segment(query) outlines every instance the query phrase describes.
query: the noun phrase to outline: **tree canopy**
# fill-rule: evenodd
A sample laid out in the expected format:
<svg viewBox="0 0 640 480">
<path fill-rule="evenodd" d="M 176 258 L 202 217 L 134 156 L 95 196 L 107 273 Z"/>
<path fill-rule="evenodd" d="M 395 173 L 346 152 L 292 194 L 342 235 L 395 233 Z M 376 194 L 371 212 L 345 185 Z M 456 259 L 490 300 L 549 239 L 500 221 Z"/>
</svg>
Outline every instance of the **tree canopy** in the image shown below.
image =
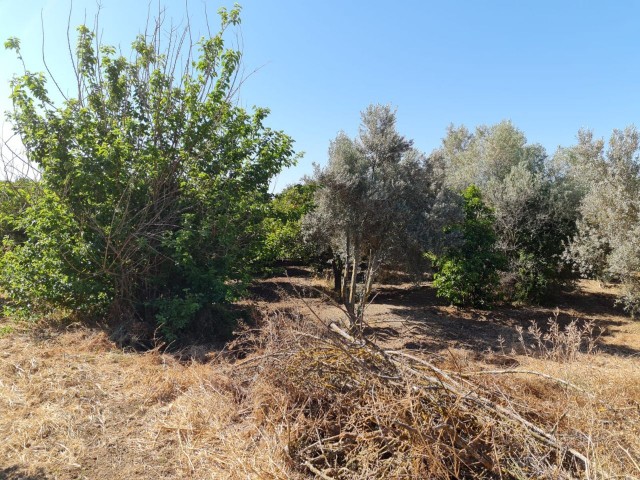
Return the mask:
<svg viewBox="0 0 640 480">
<path fill-rule="evenodd" d="M 479 126 L 473 134 L 464 127 L 449 127 L 441 149 L 445 158 L 447 185 L 457 192 L 471 185 L 477 186 L 494 215 L 497 246 L 509 261 L 502 275 L 505 292 L 508 297 L 524 301 L 539 301 L 550 291 L 551 287 L 562 280 L 565 265 L 563 260 L 564 242 L 574 231 L 579 199 L 561 172 L 554 168 L 542 146 L 528 143 L 525 135 L 510 122 L 502 122 L 493 126 Z"/>
<path fill-rule="evenodd" d="M 7 117 L 26 148 L 27 163 L 38 171 L 39 177 L 0 183 L 1 284 L 9 309 L 36 316 L 60 309 L 82 316 L 106 318 L 121 324 L 142 321 L 172 341 L 189 330 L 222 334 L 226 320 L 220 306 L 238 298 L 254 275 L 281 259 L 304 261 L 332 258 L 336 289 L 346 307 L 354 333 L 362 329 L 362 315 L 376 275 L 383 267 L 421 275 L 427 268 L 425 258 L 431 258 L 436 288 L 453 302 L 486 305 L 494 298 L 537 303 L 561 283 L 572 280 L 571 264 L 583 276 L 622 282 L 624 304 L 633 314 L 640 310 L 640 136 L 634 127 L 612 133 L 608 148 L 588 131 L 579 132 L 577 145 L 560 149 L 551 157 L 509 121 L 475 128 L 449 126 L 441 146 L 426 156 L 397 130 L 396 112 L 388 105 L 372 104 L 362 112 L 359 133 L 354 139 L 341 131 L 330 144 L 326 167 L 316 167 L 313 178 L 273 196 L 268 189 L 273 176 L 296 161 L 292 138 L 265 125 L 269 111 L 263 107 L 248 111 L 237 105 L 241 53 L 226 42 L 228 32 L 240 23 L 240 7 L 220 10 L 220 27 L 215 35 L 192 42 L 189 31 L 164 33 L 161 23 L 134 39 L 128 59 L 111 46 L 103 45 L 89 28 L 80 25 L 72 61 L 75 86 L 71 96 L 48 74 L 28 70 L 17 38 L 5 43 L 26 66 L 11 82 L 13 109 Z"/>
<path fill-rule="evenodd" d="M 35 197 L 20 219 L 26 240 L 6 239 L 0 271 L 3 285 L 13 305 L 38 313 L 53 308 L 69 308 L 86 315 L 106 315 L 123 319 L 141 319 L 158 326 L 169 340 L 197 320 L 215 329 L 214 306 L 233 298 L 250 274 L 262 238 L 260 226 L 265 214 L 270 180 L 279 170 L 295 161 L 292 138 L 264 126 L 268 110 L 259 107 L 248 113 L 233 100 L 238 86 L 239 51 L 225 45 L 225 31 L 241 22 L 239 7 L 220 11 L 220 28 L 217 34 L 189 46 L 189 30 L 165 38 L 160 23 L 149 33 L 139 35 L 132 44 L 132 59 L 127 59 L 110 46 L 98 44 L 95 33 L 84 26 L 78 28 L 77 47 L 72 59 L 78 91 L 57 103 L 47 90 L 52 82 L 45 74 L 26 70 L 12 80 L 13 111 L 8 117 L 26 147 L 28 160 L 40 170 L 41 193 Z M 12 38 L 5 44 L 20 56 L 20 42 Z"/>
<path fill-rule="evenodd" d="M 314 179 L 318 186 L 315 198 L 317 208 L 307 215 L 304 220 L 307 237 L 328 244 L 341 261 L 343 278 L 341 295 L 352 319 L 359 318 L 376 274 L 383 263 L 409 263 L 410 258 L 419 259 L 425 248 L 435 243 L 442 233 L 443 217 L 448 210 L 450 199 L 443 187 L 442 171 L 436 163 L 437 159 L 427 157 L 412 147 L 413 142 L 396 131 L 396 114 L 388 105 L 370 105 L 363 113 L 359 136 L 355 140 L 340 132 L 329 147 L 329 161 L 324 169 L 317 168 Z M 366 260 L 365 283 L 359 287 L 357 280 L 359 266 Z"/>
<path fill-rule="evenodd" d="M 617 280 L 622 282 L 623 289 L 622 302 L 627 310 L 635 315 L 640 311 L 640 135 L 634 126 L 621 130 L 615 130 L 610 137 L 608 151 L 604 147 L 604 141 L 594 138 L 592 132 L 584 131 L 579 134 L 579 143 L 565 152 L 565 165 L 577 187 L 584 195 L 579 208 L 580 217 L 577 223 L 577 231 L 568 246 L 567 256 L 583 276 L 598 278 L 602 280 Z"/>
</svg>

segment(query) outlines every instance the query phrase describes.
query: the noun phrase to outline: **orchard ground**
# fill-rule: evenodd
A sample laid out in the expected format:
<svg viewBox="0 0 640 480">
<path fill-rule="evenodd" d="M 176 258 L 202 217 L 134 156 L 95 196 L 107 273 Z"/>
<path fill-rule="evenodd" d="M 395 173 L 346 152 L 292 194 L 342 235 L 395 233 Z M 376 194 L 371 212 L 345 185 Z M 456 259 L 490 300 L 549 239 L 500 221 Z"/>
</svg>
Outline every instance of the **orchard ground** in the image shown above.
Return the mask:
<svg viewBox="0 0 640 480">
<path fill-rule="evenodd" d="M 293 418 L 288 406 L 292 401 L 271 374 L 280 351 L 288 350 L 286 328 L 312 336 L 323 335 L 322 323 L 341 322 L 342 312 L 325 297 L 331 283 L 301 268 L 289 268 L 286 276 L 273 277 L 254 284 L 251 299 L 242 303 L 255 311 L 257 326 L 247 326 L 240 337 L 222 348 L 196 344 L 177 353 L 164 353 L 158 348 L 140 353 L 116 346 L 105 329 L 66 322 L 44 322 L 28 327 L 2 320 L 0 330 L 0 479 L 150 478 L 318 478 L 295 457 L 295 449 L 306 421 L 302 413 Z M 366 315 L 368 337 L 383 348 L 410 353 L 447 370 L 467 376 L 481 392 L 491 392 L 491 398 L 509 405 L 529 420 L 586 455 L 597 467 L 588 478 L 604 478 L 602 472 L 617 478 L 640 478 L 640 325 L 614 306 L 615 287 L 604 287 L 592 281 L 581 281 L 573 291 L 558 292 L 547 307 L 497 307 L 491 311 L 450 307 L 436 297 L 429 283 L 414 285 L 390 277 L 377 286 L 375 298 Z M 536 332 L 551 334 L 543 344 L 536 343 Z M 564 335 L 564 327 L 573 323 L 575 336 Z M 553 336 L 551 318 L 561 327 Z M 312 331 L 302 325 L 314 324 Z"/>
</svg>

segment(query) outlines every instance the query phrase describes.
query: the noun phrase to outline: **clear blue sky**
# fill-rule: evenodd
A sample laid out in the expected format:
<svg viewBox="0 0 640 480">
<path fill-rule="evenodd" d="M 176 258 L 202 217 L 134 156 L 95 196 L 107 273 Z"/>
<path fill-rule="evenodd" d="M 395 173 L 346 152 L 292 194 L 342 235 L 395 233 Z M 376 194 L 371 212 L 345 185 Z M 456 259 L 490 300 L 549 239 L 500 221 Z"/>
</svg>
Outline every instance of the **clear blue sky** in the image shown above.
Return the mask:
<svg viewBox="0 0 640 480">
<path fill-rule="evenodd" d="M 246 106 L 259 105 L 271 108 L 269 126 L 286 131 L 296 140 L 297 149 L 306 153 L 298 166 L 280 175 L 278 189 L 310 172 L 312 162 L 325 163 L 328 144 L 340 129 L 355 136 L 359 122 L 359 112 L 371 103 L 390 103 L 397 107 L 400 132 L 415 140 L 416 146 L 427 153 L 438 146 L 449 123 L 473 126 L 510 119 L 534 142 L 543 144 L 551 155 L 558 145 L 571 145 L 579 128 L 592 128 L 597 136 L 608 137 L 612 129 L 638 122 L 640 111 L 640 2 L 509 0 L 428 1 L 244 0 L 241 31 L 245 73 L 258 69 L 243 85 L 240 102 Z M 20 36 L 27 63 L 40 70 L 41 42 L 40 11 L 44 16 L 47 58 L 64 82 L 68 64 L 65 35 L 70 0 L 0 0 L 0 37 Z M 102 0 L 101 26 L 105 42 L 126 47 L 147 20 L 147 0 Z M 8 80 L 19 67 L 11 53 L 1 52 L 0 57 L 0 109 L 7 110 Z M 217 8 L 232 2 L 188 0 L 194 29 L 204 31 L 203 6 L 206 2 L 213 25 Z M 72 25 L 80 24 L 86 10 L 91 22 L 97 6 L 94 0 L 74 0 Z M 185 0 L 163 2 L 176 22 L 184 17 Z"/>
</svg>

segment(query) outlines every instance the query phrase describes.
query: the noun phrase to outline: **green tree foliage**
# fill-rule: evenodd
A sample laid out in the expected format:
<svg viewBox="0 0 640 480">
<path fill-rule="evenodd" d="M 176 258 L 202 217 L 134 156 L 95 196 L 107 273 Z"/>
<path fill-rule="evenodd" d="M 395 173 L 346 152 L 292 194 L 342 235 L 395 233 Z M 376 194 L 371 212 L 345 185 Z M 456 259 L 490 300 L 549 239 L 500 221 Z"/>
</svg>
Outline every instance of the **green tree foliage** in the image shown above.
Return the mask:
<svg viewBox="0 0 640 480">
<path fill-rule="evenodd" d="M 458 236 L 461 240 L 458 244 L 445 249 L 445 253 L 440 256 L 430 255 L 438 271 L 434 275 L 434 283 L 438 295 L 457 305 L 487 306 L 493 300 L 499 281 L 498 270 L 505 267 L 505 256 L 495 248 L 497 239 L 494 229 L 495 219 L 490 208 L 485 205 L 478 187 L 471 185 L 462 192 L 464 219 L 460 222 L 449 227 L 450 231 Z"/>
<path fill-rule="evenodd" d="M 30 178 L 23 177 L 12 181 L 8 180 L 0 181 L 0 240 L 5 240 L 10 244 L 13 242 L 20 242 L 26 240 L 24 228 L 22 228 L 20 220 L 27 208 L 31 203 L 38 190 L 38 183 Z"/>
<path fill-rule="evenodd" d="M 573 185 L 566 177 L 565 172 L 554 167 L 541 146 L 528 144 L 525 135 L 508 121 L 490 127 L 480 126 L 473 134 L 464 127 L 450 127 L 442 148 L 446 163 L 447 184 L 457 191 L 476 184 L 482 192 L 484 200 L 493 211 L 498 249 L 508 258 L 508 266 L 502 276 L 505 292 L 512 299 L 524 301 L 540 301 L 552 287 L 565 278 L 564 263 L 562 257 L 565 242 L 574 233 L 579 199 Z"/>
<path fill-rule="evenodd" d="M 286 188 L 274 197 L 270 204 L 269 214 L 262 224 L 265 231 L 265 240 L 264 247 L 261 252 L 261 259 L 267 263 L 271 263 L 278 260 L 292 260 L 301 262 L 310 263 L 316 253 L 315 246 L 304 241 L 302 230 L 302 218 L 314 209 L 314 194 L 317 186 L 310 182 L 305 184 L 297 184 Z"/>
<path fill-rule="evenodd" d="M 615 130 L 610 138 L 608 151 L 601 139 L 594 139 L 591 132 L 583 131 L 578 134 L 579 144 L 567 151 L 565 157 L 566 165 L 578 187 L 584 194 L 580 207 L 580 216 L 577 233 L 572 239 L 567 250 L 567 256 L 583 276 L 605 280 L 616 280 L 622 282 L 623 290 L 621 300 L 627 310 L 635 316 L 640 310 L 640 135 L 635 127 L 629 127 L 624 130 Z"/>
<path fill-rule="evenodd" d="M 263 126 L 268 110 L 256 107 L 250 114 L 234 102 L 240 52 L 225 45 L 224 32 L 240 22 L 239 9 L 220 10 L 221 28 L 216 35 L 188 46 L 189 32 L 164 38 L 162 25 L 157 25 L 152 34 L 139 36 L 133 43 L 131 60 L 117 54 L 114 47 L 98 45 L 95 34 L 84 26 L 79 27 L 76 53 L 73 58 L 77 88 L 75 96 L 56 103 L 47 91 L 48 83 L 44 74 L 27 71 L 12 80 L 13 111 L 9 117 L 26 148 L 28 159 L 40 170 L 42 193 L 25 211 L 20 226 L 26 233 L 26 240 L 6 243 L 0 271 L 3 288 L 15 306 L 40 311 L 53 308 L 68 308 L 90 315 L 106 315 L 122 322 L 137 318 L 159 326 L 168 339 L 174 338 L 198 320 L 216 329 L 216 306 L 234 297 L 247 279 L 262 243 L 261 226 L 267 210 L 269 181 L 282 167 L 294 163 L 291 138 Z M 14 38 L 5 45 L 20 54 L 19 42 Z"/>
<path fill-rule="evenodd" d="M 353 328 L 356 328 L 376 274 L 383 263 L 408 264 L 411 258 L 419 259 L 425 247 L 434 243 L 442 229 L 445 213 L 451 210 L 449 197 L 443 187 L 441 170 L 435 159 L 426 157 L 412 147 L 412 142 L 397 132 L 395 112 L 388 106 L 372 105 L 363 112 L 359 136 L 354 140 L 341 132 L 330 145 L 328 166 L 317 170 L 314 178 L 319 186 L 315 197 L 316 209 L 304 218 L 305 236 L 317 243 L 329 246 L 339 260 L 342 271 L 341 295 L 349 313 Z M 358 284 L 358 269 L 364 263 L 366 267 L 364 284 Z"/>
</svg>

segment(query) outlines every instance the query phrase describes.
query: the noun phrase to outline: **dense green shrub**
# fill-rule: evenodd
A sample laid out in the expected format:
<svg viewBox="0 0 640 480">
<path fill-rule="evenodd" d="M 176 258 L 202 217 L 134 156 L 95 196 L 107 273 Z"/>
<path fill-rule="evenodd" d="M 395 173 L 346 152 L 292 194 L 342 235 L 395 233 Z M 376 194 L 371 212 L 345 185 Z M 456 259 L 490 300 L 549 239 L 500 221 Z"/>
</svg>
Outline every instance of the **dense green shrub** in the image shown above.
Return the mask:
<svg viewBox="0 0 640 480">
<path fill-rule="evenodd" d="M 437 269 L 433 283 L 437 291 L 437 295 L 457 305 L 487 306 L 493 300 L 499 281 L 498 270 L 505 267 L 505 258 L 496 248 L 496 235 L 494 229 L 495 220 L 491 210 L 484 204 L 479 188 L 472 184 L 462 192 L 464 217 L 463 221 L 448 228 L 453 233 L 457 233 L 460 239 L 459 243 L 445 249 L 445 253 L 440 256 L 430 255 Z"/>
<path fill-rule="evenodd" d="M 291 260 L 309 264 L 315 259 L 317 247 L 304 241 L 302 230 L 302 217 L 314 209 L 314 193 L 317 187 L 314 183 L 292 185 L 286 188 L 274 197 L 269 206 L 269 213 L 263 224 L 265 235 L 264 247 L 261 252 L 261 260 L 268 264 L 281 260 Z"/>
<path fill-rule="evenodd" d="M 442 149 L 446 164 L 447 184 L 457 192 L 469 185 L 477 185 L 483 193 L 483 199 L 493 212 L 497 249 L 507 258 L 507 265 L 501 275 L 501 282 L 505 286 L 504 293 L 507 299 L 525 302 L 541 302 L 554 287 L 570 279 L 570 272 L 562 258 L 565 245 L 575 233 L 581 194 L 569 177 L 567 168 L 560 168 L 559 162 L 549 160 L 543 147 L 536 144 L 529 144 L 524 134 L 509 122 L 502 122 L 493 126 L 480 126 L 472 133 L 464 127 L 450 127 Z"/>
<path fill-rule="evenodd" d="M 48 93 L 46 75 L 27 71 L 12 80 L 13 111 L 9 118 L 26 147 L 28 159 L 40 170 L 42 194 L 24 211 L 20 223 L 27 237 L 7 241 L 0 268 L 2 287 L 14 307 L 36 313 L 43 310 L 64 308 L 126 322 L 140 319 L 156 326 L 170 340 L 184 332 L 201 313 L 235 297 L 249 278 L 263 244 L 262 223 L 268 210 L 269 182 L 275 174 L 295 160 L 290 137 L 263 126 L 268 111 L 257 107 L 251 114 L 238 106 L 234 98 L 240 52 L 225 46 L 224 31 L 240 22 L 238 9 L 220 11 L 221 29 L 214 37 L 201 39 L 193 49 L 187 44 L 185 53 L 160 51 L 160 45 L 180 45 L 188 35 L 167 40 L 160 25 L 149 35 L 140 35 L 132 45 L 132 60 L 119 55 L 112 46 L 98 46 L 94 32 L 80 26 L 74 63 L 78 89 L 75 97 L 67 97 L 57 105 Z M 20 54 L 20 42 L 13 38 L 5 45 Z"/>
<path fill-rule="evenodd" d="M 19 178 L 14 181 L 5 180 L 0 182 L 0 241 L 5 240 L 12 242 L 21 241 L 26 238 L 24 229 L 21 225 L 21 218 L 26 210 L 32 202 L 38 190 L 38 182 L 28 178 Z"/>
<path fill-rule="evenodd" d="M 533 302 L 539 303 L 548 297 L 551 287 L 557 284 L 554 280 L 558 277 L 553 270 L 554 266 L 546 263 L 544 257 L 538 257 L 521 249 L 519 256 L 511 261 L 510 270 L 514 275 L 512 288 L 509 297 L 515 301 L 524 303 Z"/>
</svg>

